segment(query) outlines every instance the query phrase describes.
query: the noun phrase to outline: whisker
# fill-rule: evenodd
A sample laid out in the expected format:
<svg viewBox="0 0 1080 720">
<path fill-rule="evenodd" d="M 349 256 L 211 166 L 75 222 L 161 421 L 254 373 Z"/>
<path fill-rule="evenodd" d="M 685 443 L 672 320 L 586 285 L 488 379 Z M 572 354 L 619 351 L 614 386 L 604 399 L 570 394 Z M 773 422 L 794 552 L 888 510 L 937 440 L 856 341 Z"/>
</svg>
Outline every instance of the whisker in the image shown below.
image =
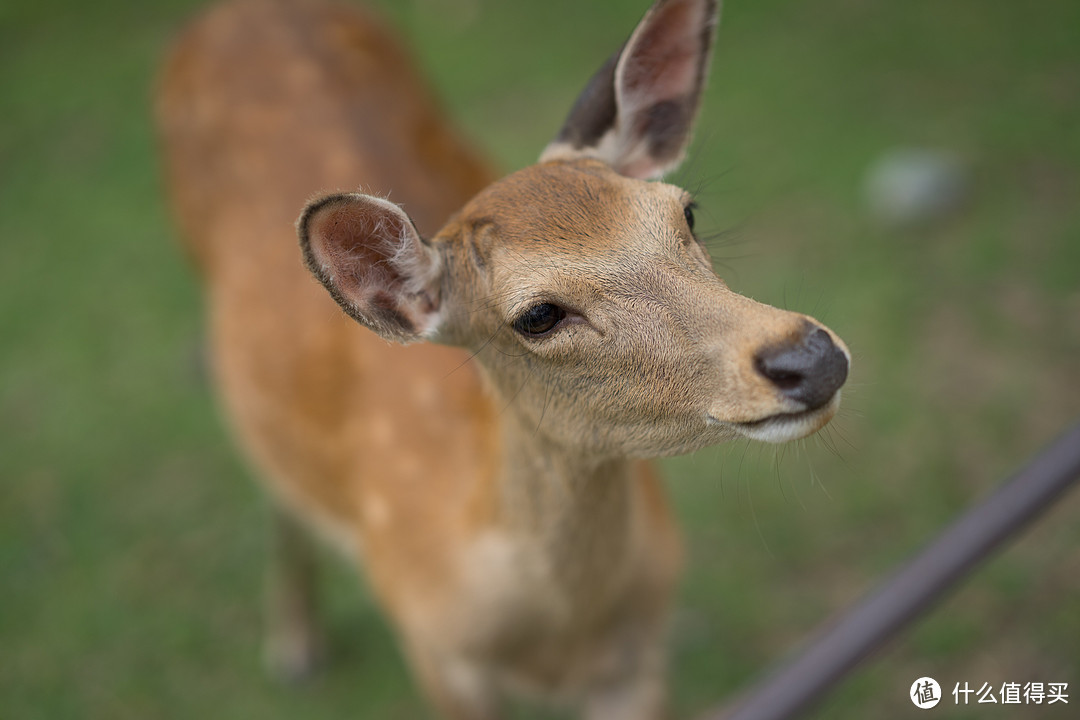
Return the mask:
<svg viewBox="0 0 1080 720">
<path fill-rule="evenodd" d="M 763 545 L 766 551 L 770 557 L 776 557 L 767 541 L 763 532 L 757 515 L 755 506 L 752 497 L 752 493 L 748 485 L 747 497 L 752 517 L 757 534 Z"/>
</svg>

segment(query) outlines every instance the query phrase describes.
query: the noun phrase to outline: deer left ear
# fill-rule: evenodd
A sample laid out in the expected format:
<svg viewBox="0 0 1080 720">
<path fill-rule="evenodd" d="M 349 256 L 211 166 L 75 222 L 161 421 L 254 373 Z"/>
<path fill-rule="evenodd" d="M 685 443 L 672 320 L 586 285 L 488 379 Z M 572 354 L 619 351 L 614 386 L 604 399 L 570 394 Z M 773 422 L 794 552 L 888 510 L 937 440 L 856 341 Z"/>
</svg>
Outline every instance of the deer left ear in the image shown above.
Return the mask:
<svg viewBox="0 0 1080 720">
<path fill-rule="evenodd" d="M 719 9 L 717 0 L 658 0 L 645 15 L 621 51 L 614 56 L 595 74 L 579 97 L 558 136 L 542 153 L 540 162 L 587 157 L 602 159 L 623 175 L 643 179 L 656 178 L 673 169 L 681 162 L 689 142 L 707 73 Z"/>
<path fill-rule="evenodd" d="M 404 343 L 431 338 L 437 333 L 440 317 L 440 281 L 441 259 L 437 251 L 421 239 L 411 220 L 400 207 L 384 199 L 360 194 L 339 194 L 326 197 L 309 204 L 298 221 L 297 228 L 304 260 L 309 269 L 350 316 L 388 340 Z"/>
</svg>

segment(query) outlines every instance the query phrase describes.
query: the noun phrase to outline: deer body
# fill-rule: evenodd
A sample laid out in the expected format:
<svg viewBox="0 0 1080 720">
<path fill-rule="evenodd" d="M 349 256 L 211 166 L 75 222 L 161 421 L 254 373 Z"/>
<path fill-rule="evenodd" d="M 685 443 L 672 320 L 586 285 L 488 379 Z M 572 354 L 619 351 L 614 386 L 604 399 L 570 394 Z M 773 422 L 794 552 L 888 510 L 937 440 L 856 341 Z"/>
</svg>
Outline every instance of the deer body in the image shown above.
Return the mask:
<svg viewBox="0 0 1080 720">
<path fill-rule="evenodd" d="M 841 342 L 810 318 L 761 305 L 730 292 L 715 276 L 692 233 L 689 197 L 674 186 L 643 182 L 677 163 L 685 149 L 707 66 L 717 7 L 709 0 L 660 0 L 619 55 L 602 68 L 539 163 L 495 183 L 486 165 L 446 125 L 403 50 L 365 13 L 322 3 L 238 0 L 206 13 L 180 40 L 163 77 L 157 111 L 176 211 L 205 283 L 215 378 L 234 432 L 279 505 L 362 562 L 426 693 L 446 718 L 497 718 L 500 692 L 517 687 L 580 700 L 592 718 L 659 718 L 664 711 L 663 627 L 680 564 L 679 541 L 660 484 L 645 458 L 685 452 L 738 435 L 778 441 L 815 431 L 834 414 L 848 363 Z M 287 672 L 303 671 L 317 650 L 305 559 L 292 544 L 283 548 L 271 616 L 270 661 Z M 317 193 L 360 186 L 394 200 L 345 192 L 310 202 L 294 231 L 294 215 Z"/>
</svg>

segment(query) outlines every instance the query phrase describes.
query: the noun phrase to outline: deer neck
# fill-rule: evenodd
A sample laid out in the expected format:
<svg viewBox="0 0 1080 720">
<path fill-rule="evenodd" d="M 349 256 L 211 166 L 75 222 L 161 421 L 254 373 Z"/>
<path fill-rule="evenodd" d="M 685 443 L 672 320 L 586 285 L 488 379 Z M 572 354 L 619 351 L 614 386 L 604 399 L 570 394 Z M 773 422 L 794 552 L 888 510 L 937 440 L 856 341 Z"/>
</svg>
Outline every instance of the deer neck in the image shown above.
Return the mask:
<svg viewBox="0 0 1080 720">
<path fill-rule="evenodd" d="M 599 459 L 587 453 L 569 450 L 559 446 L 508 409 L 502 421 L 502 452 L 501 470 L 489 489 L 489 519 L 495 528 L 508 535 L 541 563 L 554 582 L 572 594 L 603 595 L 602 587 L 616 581 L 626 569 L 626 561 L 629 556 L 633 521 L 636 514 L 630 461 L 624 458 Z"/>
</svg>

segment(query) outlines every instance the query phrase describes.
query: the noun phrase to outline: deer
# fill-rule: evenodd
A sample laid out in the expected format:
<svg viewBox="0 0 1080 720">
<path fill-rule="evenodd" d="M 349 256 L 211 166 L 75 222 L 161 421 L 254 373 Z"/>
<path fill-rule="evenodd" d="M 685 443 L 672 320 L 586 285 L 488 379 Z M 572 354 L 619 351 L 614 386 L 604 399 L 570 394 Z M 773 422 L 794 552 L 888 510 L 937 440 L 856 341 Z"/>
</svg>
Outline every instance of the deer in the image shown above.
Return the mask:
<svg viewBox="0 0 1080 720">
<path fill-rule="evenodd" d="M 405 49 L 370 11 L 320 0 L 232 0 L 205 11 L 175 41 L 160 79 L 155 106 L 167 186 L 180 230 L 204 287 L 212 375 L 228 426 L 272 500 L 274 521 L 265 654 L 270 669 L 286 677 L 304 677 L 322 656 L 312 542 L 327 541 L 363 570 L 419 686 L 439 717 L 460 720 L 501 718 L 507 697 L 523 694 L 571 704 L 591 720 L 653 720 L 667 716 L 665 631 L 683 562 L 679 532 L 653 460 L 742 437 L 782 444 L 824 427 L 837 412 L 851 357 L 841 338 L 813 317 L 763 304 L 733 292 L 718 276 L 695 230 L 694 201 L 689 192 L 660 180 L 685 157 L 708 73 L 719 9 L 717 0 L 656 0 L 624 43 L 594 74 L 537 163 L 500 178 L 449 122 Z"/>
</svg>

